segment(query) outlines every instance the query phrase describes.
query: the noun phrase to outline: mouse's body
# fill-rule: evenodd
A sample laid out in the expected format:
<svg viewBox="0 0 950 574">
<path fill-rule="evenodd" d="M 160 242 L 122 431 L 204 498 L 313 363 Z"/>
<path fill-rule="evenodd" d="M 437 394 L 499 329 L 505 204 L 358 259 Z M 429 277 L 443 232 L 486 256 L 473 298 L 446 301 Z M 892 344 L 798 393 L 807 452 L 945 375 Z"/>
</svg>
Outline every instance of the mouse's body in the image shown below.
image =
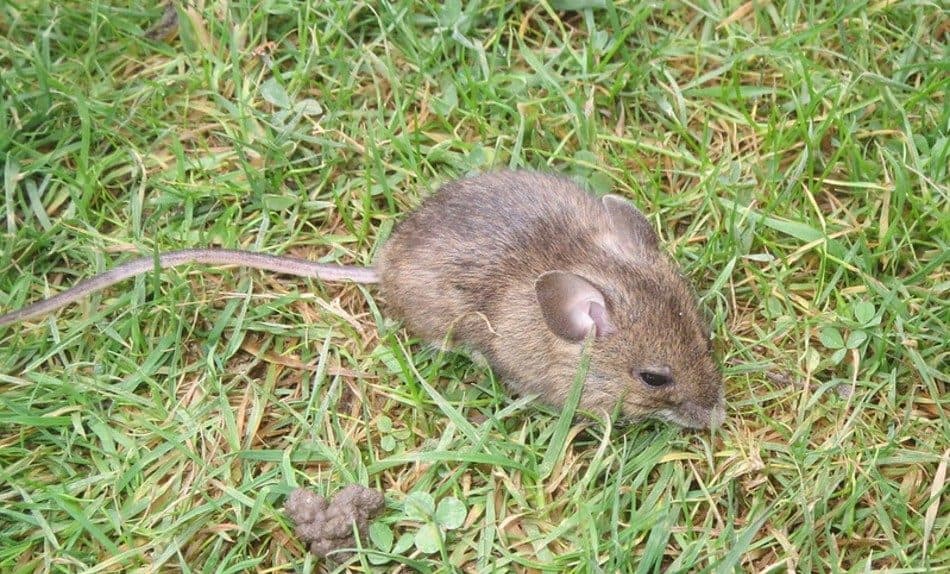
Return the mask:
<svg viewBox="0 0 950 574">
<path fill-rule="evenodd" d="M 390 314 L 403 320 L 411 331 L 432 342 L 451 341 L 484 354 L 500 378 L 521 393 L 535 393 L 550 404 L 563 405 L 578 369 L 583 339 L 592 324 L 599 328 L 592 344 L 588 376 L 581 400 L 582 409 L 611 412 L 620 400 L 624 415 L 639 416 L 648 413 L 688 426 L 718 424 L 724 414 L 720 378 L 710 352 L 708 333 L 694 302 L 694 295 L 676 268 L 659 250 L 656 235 L 646 219 L 629 203 L 613 196 L 598 199 L 567 178 L 530 172 L 497 172 L 447 184 L 397 226 L 377 261 L 381 292 Z"/>
<path fill-rule="evenodd" d="M 646 219 L 630 204 L 614 195 L 596 199 L 567 178 L 524 171 L 502 171 L 460 180 L 443 186 L 397 226 L 382 250 L 374 270 L 327 265 L 229 250 L 189 250 L 164 254 L 156 261 L 161 268 L 190 262 L 241 265 L 325 280 L 379 281 L 385 309 L 423 339 L 437 344 L 450 343 L 484 354 L 501 379 L 521 393 L 536 393 L 547 404 L 562 406 L 579 367 L 584 338 L 593 329 L 588 376 L 581 397 L 581 409 L 610 413 L 619 404 L 622 414 L 632 418 L 651 416 L 693 427 L 717 426 L 723 419 L 722 384 L 711 354 L 708 335 L 691 291 L 675 266 L 660 252 L 656 235 Z M 0 325 L 43 314 L 102 288 L 155 267 L 156 260 L 143 257 L 79 284 L 54 298 L 0 317 Z"/>
</svg>

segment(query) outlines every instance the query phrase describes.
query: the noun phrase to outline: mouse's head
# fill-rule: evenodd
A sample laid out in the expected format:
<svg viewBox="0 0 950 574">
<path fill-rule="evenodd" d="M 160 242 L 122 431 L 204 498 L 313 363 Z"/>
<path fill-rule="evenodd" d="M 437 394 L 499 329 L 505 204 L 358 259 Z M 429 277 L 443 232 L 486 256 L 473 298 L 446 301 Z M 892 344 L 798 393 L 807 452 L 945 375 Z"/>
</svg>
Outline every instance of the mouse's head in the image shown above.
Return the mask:
<svg viewBox="0 0 950 574">
<path fill-rule="evenodd" d="M 698 309 L 691 289 L 676 267 L 657 250 L 655 233 L 640 213 L 628 203 L 607 198 L 604 203 L 618 219 L 609 231 L 611 249 L 620 248 L 637 257 L 609 257 L 588 274 L 556 270 L 545 273 L 536 280 L 535 290 L 546 325 L 560 339 L 581 345 L 588 334 L 594 331 L 589 370 L 584 392 L 584 405 L 610 409 L 620 400 L 622 414 L 630 419 L 656 418 L 695 428 L 716 427 L 724 420 L 723 385 L 713 354 L 707 326 Z"/>
</svg>

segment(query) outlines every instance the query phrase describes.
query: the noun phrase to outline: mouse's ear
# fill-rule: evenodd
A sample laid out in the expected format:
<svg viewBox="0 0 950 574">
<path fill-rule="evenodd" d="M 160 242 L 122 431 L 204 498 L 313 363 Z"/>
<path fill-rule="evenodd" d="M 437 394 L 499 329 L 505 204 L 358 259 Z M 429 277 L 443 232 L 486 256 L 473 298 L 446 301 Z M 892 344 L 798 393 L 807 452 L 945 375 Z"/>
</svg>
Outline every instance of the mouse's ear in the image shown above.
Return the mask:
<svg viewBox="0 0 950 574">
<path fill-rule="evenodd" d="M 609 194 L 602 197 L 602 202 L 609 216 L 615 232 L 619 234 L 618 238 L 624 243 L 628 243 L 628 247 L 646 246 L 655 249 L 658 245 L 658 239 L 654 230 L 644 215 L 628 201 L 620 196 Z"/>
<path fill-rule="evenodd" d="M 551 271 L 540 275 L 535 284 L 536 293 L 543 317 L 549 329 L 558 336 L 571 341 L 582 341 L 592 328 L 596 328 L 596 336 L 603 336 L 615 331 L 609 319 L 604 297 L 600 290 L 583 277 L 572 273 L 560 271 Z"/>
</svg>

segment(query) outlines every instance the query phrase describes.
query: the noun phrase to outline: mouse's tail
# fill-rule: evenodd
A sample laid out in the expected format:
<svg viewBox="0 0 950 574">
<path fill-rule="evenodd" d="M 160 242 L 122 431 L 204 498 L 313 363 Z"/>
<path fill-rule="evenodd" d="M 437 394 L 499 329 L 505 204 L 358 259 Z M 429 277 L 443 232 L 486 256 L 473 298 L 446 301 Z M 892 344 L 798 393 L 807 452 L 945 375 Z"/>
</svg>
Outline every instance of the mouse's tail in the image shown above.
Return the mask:
<svg viewBox="0 0 950 574">
<path fill-rule="evenodd" d="M 159 254 L 154 257 L 144 257 L 132 260 L 86 280 L 52 297 L 30 304 L 23 308 L 0 316 L 0 326 L 16 323 L 49 313 L 96 292 L 132 277 L 157 269 L 165 269 L 188 264 L 203 264 L 219 266 L 239 266 L 331 282 L 347 281 L 365 284 L 378 282 L 378 275 L 375 268 L 316 263 L 306 260 L 237 250 L 219 249 L 189 249 Z"/>
</svg>

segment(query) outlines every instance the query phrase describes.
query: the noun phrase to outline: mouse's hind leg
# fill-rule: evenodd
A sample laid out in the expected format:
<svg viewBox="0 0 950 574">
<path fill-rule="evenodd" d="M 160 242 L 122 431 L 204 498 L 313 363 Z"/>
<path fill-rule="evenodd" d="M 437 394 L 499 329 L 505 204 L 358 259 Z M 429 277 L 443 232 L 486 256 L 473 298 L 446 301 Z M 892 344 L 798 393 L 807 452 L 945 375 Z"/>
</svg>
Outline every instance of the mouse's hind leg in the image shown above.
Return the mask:
<svg viewBox="0 0 950 574">
<path fill-rule="evenodd" d="M 406 255 L 391 247 L 384 251 L 378 266 L 380 273 L 380 292 L 386 314 L 401 321 L 412 334 L 434 345 L 446 348 L 453 347 L 452 329 L 454 317 L 463 314 L 464 303 L 453 289 L 444 287 L 444 277 L 432 266 L 415 263 Z"/>
</svg>

